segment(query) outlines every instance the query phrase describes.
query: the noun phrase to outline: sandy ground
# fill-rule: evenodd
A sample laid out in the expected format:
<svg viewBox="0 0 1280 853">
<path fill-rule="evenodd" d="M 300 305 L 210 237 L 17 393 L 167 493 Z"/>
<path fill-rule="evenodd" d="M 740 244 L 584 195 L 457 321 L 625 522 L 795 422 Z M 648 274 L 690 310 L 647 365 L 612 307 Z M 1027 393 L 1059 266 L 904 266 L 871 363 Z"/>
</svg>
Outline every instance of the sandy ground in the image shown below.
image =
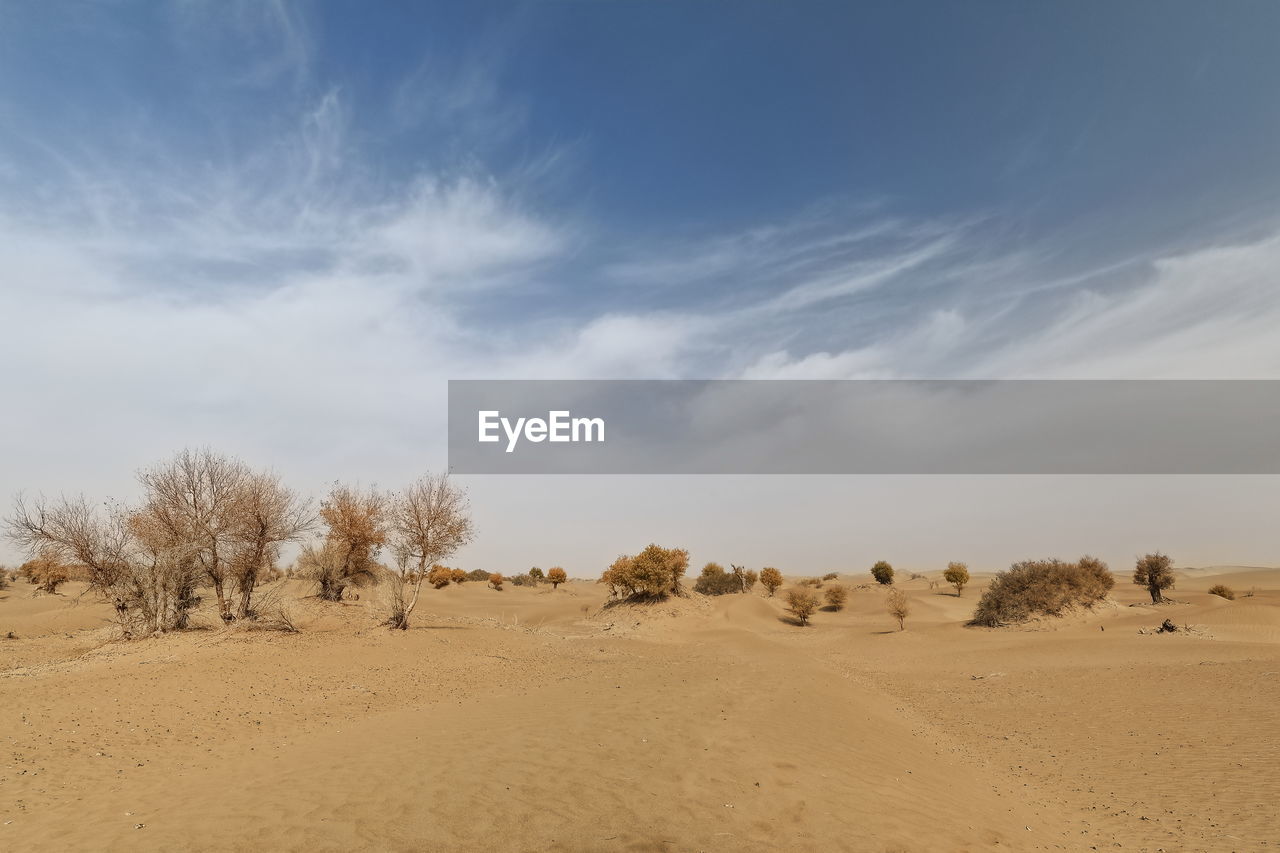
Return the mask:
<svg viewBox="0 0 1280 853">
<path fill-rule="evenodd" d="M 594 583 L 495 592 L 477 583 L 430 592 L 416 626 L 406 633 L 379 628 L 376 595 L 341 605 L 319 603 L 296 581 L 274 585 L 303 630 L 298 634 L 211 629 L 131 643 L 111 642 L 107 608 L 76 595 L 36 596 L 21 582 L 0 595 L 0 645 L 0 850 L 952 851 L 977 850 L 1278 850 L 1280 831 L 1280 571 L 1220 568 L 1185 572 L 1168 607 L 1142 606 L 1146 594 L 1119 579 L 1114 606 L 1013 631 L 963 627 L 985 581 L 980 578 L 961 596 L 926 579 L 903 582 L 914 608 L 903 633 L 885 613 L 880 589 L 856 588 L 844 612 L 819 612 L 808 629 L 787 622 L 780 594 L 692 598 L 652 608 L 602 608 L 604 591 Z M 1219 580 L 1253 596 L 1230 602 L 1204 593 Z M 1193 630 L 1170 635 L 1142 634 L 1166 617 Z"/>
</svg>

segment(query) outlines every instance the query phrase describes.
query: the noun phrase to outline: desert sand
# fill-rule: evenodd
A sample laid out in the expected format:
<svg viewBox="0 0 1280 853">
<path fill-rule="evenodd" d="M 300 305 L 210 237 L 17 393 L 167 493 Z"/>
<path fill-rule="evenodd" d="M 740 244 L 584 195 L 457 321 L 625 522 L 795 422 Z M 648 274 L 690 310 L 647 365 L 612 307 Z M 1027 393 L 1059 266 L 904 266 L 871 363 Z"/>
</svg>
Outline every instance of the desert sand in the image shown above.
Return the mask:
<svg viewBox="0 0 1280 853">
<path fill-rule="evenodd" d="M 319 602 L 299 580 L 272 585 L 293 612 L 299 634 L 210 627 L 136 642 L 112 641 L 110 611 L 70 583 L 59 596 L 36 596 L 20 581 L 0 595 L 0 650 L 0 850 L 298 850 L 653 851 L 1270 850 L 1280 842 L 1280 571 L 1219 568 L 1181 572 L 1170 606 L 1150 607 L 1146 593 L 1119 576 L 1112 602 L 1086 613 L 1009 630 L 963 626 L 989 575 L 978 575 L 960 598 L 931 575 L 901 582 L 913 606 L 904 631 L 886 614 L 880 588 L 855 588 L 843 612 L 820 611 L 801 629 L 764 592 L 605 609 L 605 589 L 592 581 L 496 591 L 475 583 L 429 591 L 408 632 L 385 630 L 376 592 L 342 604 Z M 1205 593 L 1214 581 L 1254 595 L 1229 601 Z M 1141 634 L 1167 618 L 1191 631 Z"/>
</svg>

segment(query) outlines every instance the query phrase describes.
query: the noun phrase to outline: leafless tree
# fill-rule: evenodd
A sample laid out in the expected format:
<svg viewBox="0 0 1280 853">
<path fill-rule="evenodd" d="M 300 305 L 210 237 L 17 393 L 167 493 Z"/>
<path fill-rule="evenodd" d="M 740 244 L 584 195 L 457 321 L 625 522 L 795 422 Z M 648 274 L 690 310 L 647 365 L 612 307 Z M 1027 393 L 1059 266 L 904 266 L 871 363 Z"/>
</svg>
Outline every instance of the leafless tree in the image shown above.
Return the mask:
<svg viewBox="0 0 1280 853">
<path fill-rule="evenodd" d="M 310 504 L 284 485 L 276 475 L 264 472 L 248 475 L 242 482 L 234 513 L 236 521 L 233 537 L 234 549 L 230 564 L 238 595 L 237 618 L 253 617 L 252 597 L 262 575 L 276 563 L 282 544 L 296 541 L 315 524 Z"/>
<path fill-rule="evenodd" d="M 249 468 L 238 460 L 220 455 L 205 447 L 199 450 L 185 449 L 167 461 L 141 471 L 138 478 L 147 494 L 145 511 L 154 527 L 175 543 L 181 542 L 192 551 L 201 570 L 213 587 L 217 598 L 219 613 L 226 622 L 233 618 L 226 587 L 232 582 L 232 560 L 239 531 L 238 505 L 244 483 L 251 476 Z"/>
<path fill-rule="evenodd" d="M 909 600 L 903 591 L 895 586 L 890 589 L 886 596 L 886 602 L 888 613 L 899 621 L 899 630 L 905 630 L 905 618 L 909 615 L 910 609 Z"/>
<path fill-rule="evenodd" d="M 137 510 L 108 506 L 100 512 L 83 497 L 65 498 L 51 502 L 42 497 L 30 502 L 19 496 L 7 525 L 9 538 L 32 554 L 41 553 L 86 566 L 90 575 L 90 585 L 114 605 L 122 627 L 128 636 L 147 635 L 186 627 L 190 609 L 197 603 L 196 586 L 202 570 L 190 541 L 174 536 L 171 528 L 148 509 Z"/>
<path fill-rule="evenodd" d="M 388 625 L 393 628 L 407 629 L 410 617 L 418 601 L 421 588 L 430 567 L 450 557 L 459 549 L 471 541 L 473 534 L 469 503 L 465 490 L 453 484 L 446 473 L 424 475 L 401 492 L 391 504 L 389 525 L 394 551 L 416 567 L 412 572 L 399 571 L 397 581 L 402 590 L 393 596 L 393 603 Z M 412 582 L 412 590 L 409 594 L 405 588 Z"/>
</svg>

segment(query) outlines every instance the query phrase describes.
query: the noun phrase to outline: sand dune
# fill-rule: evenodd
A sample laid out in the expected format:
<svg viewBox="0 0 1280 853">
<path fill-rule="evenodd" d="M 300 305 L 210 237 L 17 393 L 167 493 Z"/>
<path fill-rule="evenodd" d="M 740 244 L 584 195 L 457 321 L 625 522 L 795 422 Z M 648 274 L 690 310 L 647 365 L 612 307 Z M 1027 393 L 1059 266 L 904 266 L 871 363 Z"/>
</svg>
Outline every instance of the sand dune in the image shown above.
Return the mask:
<svg viewBox="0 0 1280 853">
<path fill-rule="evenodd" d="M 913 607 L 903 633 L 884 612 L 882 589 L 855 589 L 844 611 L 819 611 L 808 629 L 790 624 L 779 593 L 688 598 L 653 608 L 605 607 L 604 588 L 588 582 L 496 592 L 476 583 L 431 592 L 413 630 L 394 633 L 380 627 L 377 594 L 339 605 L 310 600 L 300 582 L 276 584 L 302 629 L 301 634 L 203 630 L 132 643 L 104 643 L 105 608 L 70 596 L 33 598 L 25 584 L 0 593 L 0 630 L 20 637 L 0 644 L 0 722 L 10 757 L 0 774 L 0 846 L 25 850 L 909 850 L 1262 849 L 1280 842 L 1280 753 L 1271 732 L 1280 731 L 1280 572 L 1219 574 L 1256 592 L 1230 602 L 1204 592 L 1209 583 L 1187 577 L 1174 592 L 1181 603 L 1152 609 L 1140 589 L 1121 583 L 1113 605 L 1026 631 L 965 628 L 983 581 L 960 595 L 927 579 L 904 582 Z M 1191 634 L 1139 634 L 1166 616 L 1196 628 Z"/>
</svg>

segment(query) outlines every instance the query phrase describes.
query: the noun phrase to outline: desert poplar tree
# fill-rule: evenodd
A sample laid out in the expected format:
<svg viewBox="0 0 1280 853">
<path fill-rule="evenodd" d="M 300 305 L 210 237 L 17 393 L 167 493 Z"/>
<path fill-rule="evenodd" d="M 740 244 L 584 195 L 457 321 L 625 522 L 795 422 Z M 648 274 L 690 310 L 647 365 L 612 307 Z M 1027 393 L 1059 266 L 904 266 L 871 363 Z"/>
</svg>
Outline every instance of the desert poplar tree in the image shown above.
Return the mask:
<svg viewBox="0 0 1280 853">
<path fill-rule="evenodd" d="M 232 558 L 236 548 L 235 538 L 238 532 L 237 504 L 243 485 L 251 471 L 239 460 L 220 455 L 205 447 L 199 450 L 184 449 L 171 459 L 139 472 L 138 478 L 147 495 L 144 511 L 151 526 L 174 542 L 182 542 L 191 550 L 201 571 L 214 589 L 220 614 L 225 622 L 233 618 L 227 587 L 232 581 Z"/>
<path fill-rule="evenodd" d="M 1163 591 L 1174 586 L 1175 579 L 1172 571 L 1173 559 L 1167 555 L 1157 552 L 1153 554 L 1148 554 L 1137 560 L 1133 577 L 1133 584 L 1146 587 L 1151 597 L 1153 604 L 1160 604 L 1166 600 Z"/>
<path fill-rule="evenodd" d="M 958 598 L 962 593 L 963 589 L 970 581 L 970 576 L 967 565 L 962 562 L 950 562 L 943 575 L 945 581 L 956 588 Z"/>
<path fill-rule="evenodd" d="M 388 495 L 372 487 L 368 491 L 336 482 L 320 508 L 320 515 L 327 529 L 324 541 L 319 547 L 311 545 L 304 548 L 298 562 L 318 584 L 320 597 L 324 600 L 339 602 L 347 586 L 361 587 L 376 581 L 378 569 L 377 558 L 388 539 L 387 523 L 392 504 Z"/>
<path fill-rule="evenodd" d="M 426 474 L 398 494 L 390 505 L 389 530 L 396 551 L 405 555 L 408 563 L 414 567 L 411 593 L 405 589 L 411 574 L 401 571 L 397 579 L 400 589 L 394 596 L 388 624 L 391 628 L 407 629 L 429 567 L 452 556 L 456 551 L 471 541 L 473 534 L 469 503 L 465 490 L 452 483 L 447 474 Z M 452 573 L 445 569 L 444 584 L 448 583 Z"/>
<path fill-rule="evenodd" d="M 247 475 L 242 481 L 234 512 L 235 522 L 231 568 L 238 597 L 236 616 L 241 619 L 253 617 L 252 597 L 262 575 L 276 563 L 282 545 L 296 541 L 315 524 L 310 503 L 285 486 L 276 475 L 265 472 Z"/>
</svg>

